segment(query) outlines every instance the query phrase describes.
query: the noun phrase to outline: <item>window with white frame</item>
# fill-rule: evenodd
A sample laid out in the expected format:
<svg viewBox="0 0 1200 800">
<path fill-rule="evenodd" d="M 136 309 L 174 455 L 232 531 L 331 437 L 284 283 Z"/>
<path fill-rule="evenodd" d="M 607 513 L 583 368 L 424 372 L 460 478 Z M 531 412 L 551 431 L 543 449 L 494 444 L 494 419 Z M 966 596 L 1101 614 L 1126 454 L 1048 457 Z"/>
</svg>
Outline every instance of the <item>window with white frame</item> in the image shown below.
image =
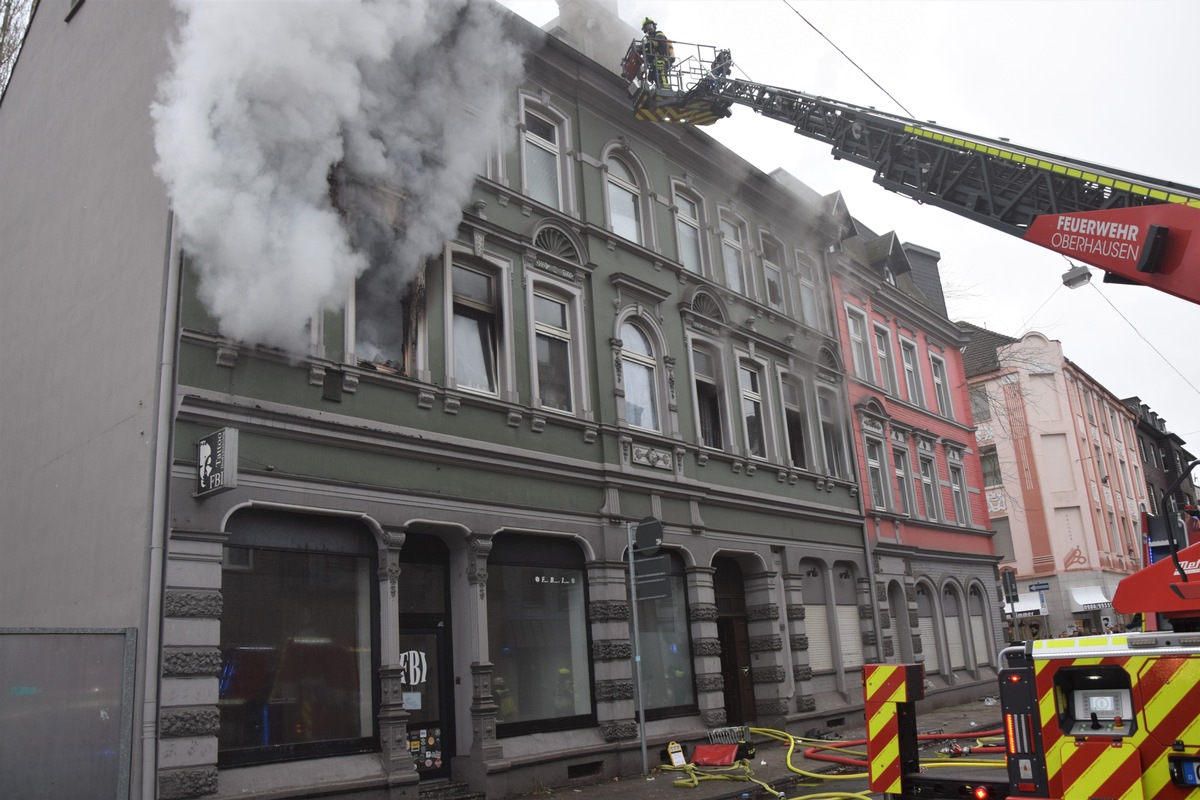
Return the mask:
<svg viewBox="0 0 1200 800">
<path fill-rule="evenodd" d="M 875 353 L 878 362 L 879 378 L 879 384 L 887 394 L 897 394 L 896 380 L 892 347 L 891 334 L 887 328 L 876 325 L 874 329 Z"/>
<path fill-rule="evenodd" d="M 499 394 L 500 346 L 502 312 L 495 273 L 483 266 L 454 263 L 451 268 L 453 305 L 452 331 L 453 353 L 453 374 L 457 387 L 493 394 Z"/>
<path fill-rule="evenodd" d="M 707 447 L 722 449 L 724 444 L 721 392 L 721 376 L 720 359 L 715 350 L 706 346 L 694 345 L 692 349 L 692 361 L 696 399 L 696 409 L 700 443 Z"/>
<path fill-rule="evenodd" d="M 799 288 L 799 308 L 802 322 L 811 327 L 824 330 L 824 326 L 821 322 L 818 299 L 816 278 L 818 273 L 816 265 L 810 257 L 801 251 L 796 252 L 796 271 Z"/>
<path fill-rule="evenodd" d="M 915 502 L 913 494 L 913 484 L 909 451 L 904 447 L 893 446 L 893 456 L 899 511 L 904 514 L 915 517 Z"/>
<path fill-rule="evenodd" d="M 920 478 L 926 519 L 937 521 L 941 520 L 943 516 L 940 499 L 940 494 L 935 459 L 931 456 L 919 455 Z"/>
<path fill-rule="evenodd" d="M 701 237 L 703 213 L 701 202 L 698 197 L 685 193 L 676 186 L 674 201 L 676 209 L 676 230 L 678 245 L 678 260 L 689 271 L 699 275 L 704 275 Z"/>
<path fill-rule="evenodd" d="M 726 212 L 720 212 L 720 229 L 722 233 L 722 251 L 725 273 L 725 282 L 728 288 L 741 294 L 747 294 L 746 290 L 744 240 L 742 225 L 739 221 Z"/>
<path fill-rule="evenodd" d="M 971 522 L 969 506 L 968 493 L 962 461 L 962 455 L 960 451 L 954 450 L 948 450 L 948 472 L 950 480 L 950 485 L 955 511 L 955 522 L 961 526 L 969 526 Z"/>
<path fill-rule="evenodd" d="M 890 507 L 888 490 L 886 454 L 884 441 L 868 436 L 864 440 L 864 447 L 871 506 L 876 509 L 886 509 Z"/>
<path fill-rule="evenodd" d="M 867 324 L 865 315 L 859 310 L 847 306 L 846 315 L 854 375 L 867 382 L 874 383 L 873 369 L 869 344 L 867 340 Z"/>
<path fill-rule="evenodd" d="M 930 354 L 931 371 L 939 414 L 947 418 L 954 418 L 945 360 L 935 355 Z"/>
<path fill-rule="evenodd" d="M 546 109 L 534 110 L 527 100 L 523 114 L 523 168 L 525 193 L 535 200 L 559 210 L 563 210 L 563 171 L 565 130 L 562 122 Z"/>
<path fill-rule="evenodd" d="M 798 380 L 790 377 L 784 377 L 782 384 L 783 405 L 789 456 L 793 466 L 802 469 L 809 469 L 811 448 L 809 434 L 809 426 L 804 383 Z"/>
<path fill-rule="evenodd" d="M 764 234 L 762 238 L 764 285 L 765 300 L 768 306 L 777 311 L 784 311 L 785 303 L 783 277 L 783 252 L 778 242 L 771 237 Z"/>
<path fill-rule="evenodd" d="M 901 349 L 907 398 L 910 403 L 921 407 L 925 406 L 917 348 L 914 342 L 906 340 L 901 340 Z"/>
<path fill-rule="evenodd" d="M 828 474 L 837 477 L 848 477 L 845 449 L 844 423 L 837 396 L 833 391 L 820 388 L 817 391 L 818 415 L 821 428 L 824 462 Z"/>
<path fill-rule="evenodd" d="M 565 291 L 549 283 L 535 281 L 531 295 L 534 347 L 536 362 L 534 394 L 540 407 L 575 413 L 579 380 L 578 366 L 582 361 L 579 356 L 579 343 L 576 339 L 578 329 L 579 299 L 577 294 Z"/>
<path fill-rule="evenodd" d="M 611 228 L 616 235 L 639 244 L 643 243 L 641 215 L 640 211 L 641 193 L 636 176 L 628 164 L 623 159 L 611 154 L 606 160 L 607 174 L 607 197 Z"/>
<path fill-rule="evenodd" d="M 621 352 L 626 420 L 630 425 L 649 430 L 660 430 L 657 367 L 657 355 L 647 334 L 632 322 L 625 322 L 621 328 L 622 348 Z"/>
<path fill-rule="evenodd" d="M 754 457 L 767 458 L 766 433 L 766 423 L 763 400 L 761 370 L 757 364 L 744 360 L 739 365 L 739 383 L 747 454 Z"/>
</svg>

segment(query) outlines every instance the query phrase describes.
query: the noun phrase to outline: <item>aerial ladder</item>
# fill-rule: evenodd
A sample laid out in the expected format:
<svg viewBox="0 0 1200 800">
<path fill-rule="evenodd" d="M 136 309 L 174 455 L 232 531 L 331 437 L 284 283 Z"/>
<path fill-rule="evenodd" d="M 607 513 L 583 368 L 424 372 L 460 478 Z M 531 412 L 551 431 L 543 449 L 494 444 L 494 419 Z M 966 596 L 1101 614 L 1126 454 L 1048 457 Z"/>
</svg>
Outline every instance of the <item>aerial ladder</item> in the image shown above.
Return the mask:
<svg viewBox="0 0 1200 800">
<path fill-rule="evenodd" d="M 638 120 L 706 126 L 731 115 L 733 105 L 747 106 L 763 116 L 791 125 L 796 133 L 830 144 L 833 156 L 872 169 L 877 184 L 919 202 L 939 207 L 1103 270 L 1106 282 L 1141 284 L 1200 304 L 1200 189 L 1053 154 L 819 96 L 733 77 L 733 62 L 729 49 L 675 42 L 676 63 L 666 75 L 652 77 L 653 69 L 642 57 L 643 44 L 635 40 L 621 64 Z"/>
<path fill-rule="evenodd" d="M 914 704 L 925 696 L 922 665 L 868 664 L 863 671 L 871 791 L 909 800 L 1028 798 L 1032 800 L 1200 800 L 1200 543 L 1179 549 L 1171 532 L 1171 555 L 1122 580 L 1112 602 L 1117 611 L 1159 617 L 1172 629 L 1014 643 L 1000 652 L 999 695 L 1005 734 L 1005 773 L 932 774 L 920 765 Z M 736 104 L 792 126 L 795 132 L 831 145 L 833 155 L 873 170 L 875 183 L 919 202 L 934 205 L 1103 270 L 1107 282 L 1142 284 L 1200 304 L 1200 189 L 1151 178 L 822 97 L 732 77 L 733 62 L 728 50 L 674 42 L 676 62 L 664 76 L 641 59 L 645 45 L 635 40 L 622 63 L 637 119 L 664 123 L 708 126 L 729 115 Z"/>
</svg>

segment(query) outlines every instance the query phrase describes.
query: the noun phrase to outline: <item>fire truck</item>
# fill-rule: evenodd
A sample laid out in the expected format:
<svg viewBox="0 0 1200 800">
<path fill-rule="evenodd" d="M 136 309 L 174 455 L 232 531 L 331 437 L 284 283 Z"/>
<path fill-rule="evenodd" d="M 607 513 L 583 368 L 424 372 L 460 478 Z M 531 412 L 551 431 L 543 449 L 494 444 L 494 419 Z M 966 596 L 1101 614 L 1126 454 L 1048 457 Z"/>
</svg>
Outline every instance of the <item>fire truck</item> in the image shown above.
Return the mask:
<svg viewBox="0 0 1200 800">
<path fill-rule="evenodd" d="M 921 769 L 914 704 L 923 698 L 924 677 L 921 665 L 866 665 L 863 676 L 871 791 L 909 798 L 1052 798 L 1064 800 L 1200 800 L 1200 543 L 1179 550 L 1171 532 L 1171 555 L 1122 580 L 1112 602 L 1121 614 L 1143 613 L 1147 631 L 1013 643 L 1000 653 L 999 694 L 1005 741 L 1004 777 L 950 775 Z M 733 78 L 730 51 L 675 42 L 676 63 L 664 78 L 642 62 L 643 43 L 634 41 L 621 65 L 637 119 L 672 124 L 708 125 L 730 115 L 735 104 L 793 126 L 796 133 L 830 144 L 833 156 L 873 169 L 875 183 L 919 202 L 937 206 L 1103 270 L 1106 282 L 1142 284 L 1200 304 L 1200 190 L 796 91 Z"/>
</svg>

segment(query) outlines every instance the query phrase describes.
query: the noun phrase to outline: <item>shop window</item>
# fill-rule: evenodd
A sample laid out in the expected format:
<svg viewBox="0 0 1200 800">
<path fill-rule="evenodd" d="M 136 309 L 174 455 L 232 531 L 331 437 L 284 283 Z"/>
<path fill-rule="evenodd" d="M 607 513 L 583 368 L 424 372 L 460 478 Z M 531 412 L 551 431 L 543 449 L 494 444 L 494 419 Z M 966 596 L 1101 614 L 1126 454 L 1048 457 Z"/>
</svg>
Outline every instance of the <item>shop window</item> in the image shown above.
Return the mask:
<svg viewBox="0 0 1200 800">
<path fill-rule="evenodd" d="M 683 560 L 675 553 L 666 553 L 668 597 L 638 601 L 639 652 L 642 664 L 642 683 L 645 710 L 648 719 L 659 719 L 696 712 L 695 686 L 687 596 L 686 575 Z"/>
<path fill-rule="evenodd" d="M 497 706 L 498 737 L 582 727 L 594 724 L 591 691 L 590 654 L 586 616 L 587 596 L 583 556 L 577 545 L 562 539 L 504 533 L 496 535 L 488 562 L 487 623 L 493 674 L 493 693 Z"/>
<path fill-rule="evenodd" d="M 223 606 L 220 629 L 221 672 L 218 683 L 219 710 L 218 764 L 228 766 L 303 759 L 377 749 L 375 685 L 376 681 L 378 612 L 373 587 L 377 585 L 374 540 L 362 525 L 337 519 L 251 510 L 238 512 L 231 518 L 222 574 Z"/>
</svg>

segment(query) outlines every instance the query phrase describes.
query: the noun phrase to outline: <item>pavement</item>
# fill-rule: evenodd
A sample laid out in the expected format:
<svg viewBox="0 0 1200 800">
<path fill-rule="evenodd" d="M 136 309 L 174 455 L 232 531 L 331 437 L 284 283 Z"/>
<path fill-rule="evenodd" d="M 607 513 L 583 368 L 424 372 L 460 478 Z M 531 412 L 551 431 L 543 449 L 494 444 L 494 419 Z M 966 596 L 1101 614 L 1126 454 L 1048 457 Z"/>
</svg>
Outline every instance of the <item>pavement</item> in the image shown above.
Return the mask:
<svg viewBox="0 0 1200 800">
<path fill-rule="evenodd" d="M 811 773 L 832 774 L 861 773 L 861 768 L 846 767 L 804 756 L 807 745 L 794 747 L 789 764 L 787 743 L 756 734 L 751 737 L 757 752 L 750 761 L 752 777 L 766 786 L 748 780 L 716 779 L 700 780 L 693 786 L 676 786 L 675 781 L 688 777 L 686 772 L 663 767 L 656 747 L 650 754 L 650 774 L 632 775 L 590 784 L 541 789 L 536 795 L 540 798 L 554 797 L 558 800 L 618 800 L 630 800 L 632 794 L 639 800 L 751 800 L 766 798 L 792 798 L 828 792 L 867 792 L 867 778 L 834 780 L 802 776 L 796 769 Z M 916 712 L 918 734 L 968 734 L 999 729 L 1001 725 L 1001 708 L 982 699 L 936 710 Z M 836 731 L 840 741 L 865 739 L 865 720 Z M 934 757 L 934 751 L 949 743 L 937 742 L 922 747 L 922 757 Z M 855 757 L 865 757 L 865 744 L 850 748 L 858 753 Z M 959 740 L 963 747 L 972 746 L 975 740 L 968 738 Z M 726 771 L 726 775 L 745 775 L 744 771 Z M 996 777 L 996 771 L 984 768 L 989 777 Z M 802 729 L 790 731 L 793 735 L 804 736 Z M 685 754 L 691 756 L 691 748 L 685 748 Z"/>
</svg>

